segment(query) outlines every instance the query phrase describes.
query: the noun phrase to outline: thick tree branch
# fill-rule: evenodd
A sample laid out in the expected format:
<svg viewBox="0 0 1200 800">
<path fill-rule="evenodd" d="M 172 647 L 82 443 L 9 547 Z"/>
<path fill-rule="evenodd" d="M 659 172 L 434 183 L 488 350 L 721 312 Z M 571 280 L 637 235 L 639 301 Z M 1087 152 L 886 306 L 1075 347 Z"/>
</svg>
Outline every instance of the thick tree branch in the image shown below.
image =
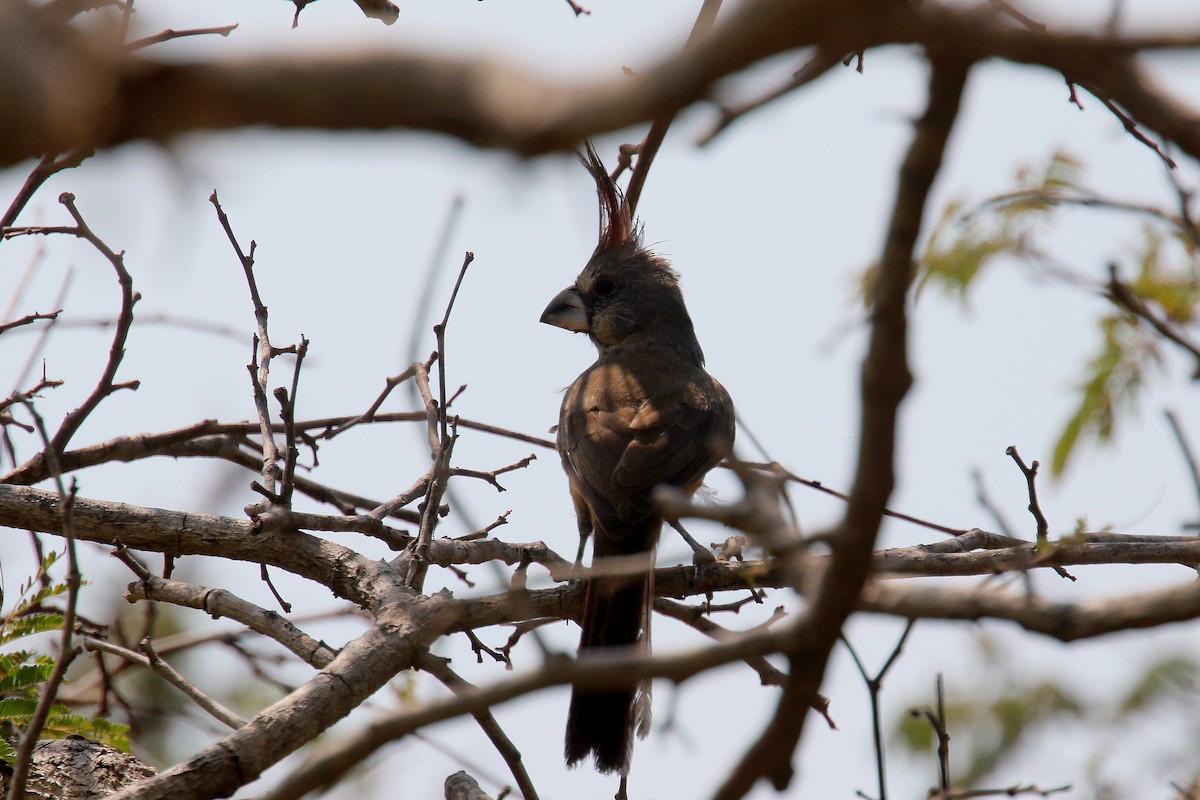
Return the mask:
<svg viewBox="0 0 1200 800">
<path fill-rule="evenodd" d="M 250 629 L 273 639 L 307 663 L 319 669 L 329 665 L 338 652 L 323 642 L 313 639 L 280 615 L 252 604 L 223 589 L 207 587 L 149 576 L 142 580 L 129 584 L 124 598 L 131 603 L 141 600 L 160 601 L 201 610 L 215 619 L 226 617 L 240 622 Z"/>
<path fill-rule="evenodd" d="M 983 589 L 966 589 L 890 583 L 871 583 L 865 588 L 860 601 L 860 610 L 897 615 L 902 617 L 976 621 L 986 619 L 1008 620 L 1027 630 L 1066 642 L 1196 619 L 1200 614 L 1200 585 L 1193 580 L 1157 590 L 1108 599 L 1074 602 L 1053 602 L 1023 593 Z"/>
<path fill-rule="evenodd" d="M 442 633 L 446 600 L 413 596 L 410 601 L 393 607 L 380 616 L 380 623 L 347 645 L 332 663 L 299 689 L 259 713 L 254 719 L 228 737 L 204 749 L 162 773 L 109 796 L 109 800 L 200 800 L 228 796 L 289 754 L 316 738 L 374 693 L 401 670 L 412 666 L 425 645 Z"/>
<path fill-rule="evenodd" d="M 766 777 L 779 792 L 788 787 L 793 775 L 792 760 L 807 715 L 795 713 L 817 695 L 830 653 L 870 573 L 873 545 L 894 484 L 894 462 L 898 408 L 912 381 L 907 364 L 907 293 L 912 280 L 915 250 L 928 193 L 941 166 L 945 148 L 957 114 L 970 64 L 936 51 L 930 53 L 931 72 L 926 112 L 916 124 L 914 137 L 901 168 L 892 216 L 872 294 L 872 328 L 869 348 L 862 370 L 861 395 L 863 405 L 857 467 L 845 515 L 830 541 L 834 549 L 828 570 L 813 601 L 804 632 L 789 653 L 791 669 L 773 719 L 714 795 L 719 800 L 736 800 L 746 795 L 759 778 Z"/>
<path fill-rule="evenodd" d="M 279 567 L 327 586 L 336 596 L 344 597 L 368 609 L 376 609 L 393 599 L 398 589 L 395 576 L 389 565 L 369 559 L 343 546 L 297 531 L 255 531 L 251 521 L 213 515 L 166 510 L 78 497 L 73 507 L 76 536 L 80 539 L 175 555 L 210 555 Z M 58 501 L 56 493 L 25 487 L 0 484 L 0 519 L 15 529 L 57 533 Z"/>
<path fill-rule="evenodd" d="M 0 165 L 80 146 L 110 146 L 137 139 L 164 142 L 188 131 L 233 129 L 257 125 L 334 130 L 412 128 L 441 132 L 484 147 L 501 147 L 523 154 L 572 149 L 586 136 L 662 117 L 706 98 L 714 82 L 776 53 L 816 45 L 832 52 L 855 52 L 887 44 L 952 45 L 961 60 L 1001 58 L 1019 63 L 1039 64 L 1095 86 L 1133 118 L 1194 157 L 1200 155 L 1200 116 L 1160 89 L 1131 58 L 1137 50 L 1196 47 L 1200 32 L 1186 31 L 1147 36 L 1115 37 L 1014 28 L 994 13 L 929 4 L 879 3 L 866 0 L 805 0 L 788 4 L 759 0 L 742 5 L 704 39 L 635 79 L 567 86 L 501 64 L 395 55 L 294 60 L 279 59 L 167 64 L 102 55 L 67 31 L 40 26 L 24 4 L 8 3 L 0 20 L 0 76 L 14 88 L 0 121 Z M 35 65 L 54 61 L 62 67 L 52 73 L 37 70 Z"/>
<path fill-rule="evenodd" d="M 269 796 L 267 800 L 294 800 L 327 784 L 327 776 L 342 774 L 387 744 L 435 722 L 477 712 L 545 688 L 573 683 L 577 686 L 610 688 L 623 685 L 632 685 L 644 679 L 658 677 L 681 683 L 716 666 L 777 651 L 781 644 L 796 635 L 793 625 L 786 622 L 775 628 L 757 630 L 728 641 L 665 656 L 621 655 L 603 654 L 581 661 L 559 657 L 548 660 L 541 668 L 477 689 L 464 691 L 453 698 L 431 702 L 414 709 L 405 709 L 376 721 L 360 733 L 312 756 L 291 772 Z"/>
</svg>

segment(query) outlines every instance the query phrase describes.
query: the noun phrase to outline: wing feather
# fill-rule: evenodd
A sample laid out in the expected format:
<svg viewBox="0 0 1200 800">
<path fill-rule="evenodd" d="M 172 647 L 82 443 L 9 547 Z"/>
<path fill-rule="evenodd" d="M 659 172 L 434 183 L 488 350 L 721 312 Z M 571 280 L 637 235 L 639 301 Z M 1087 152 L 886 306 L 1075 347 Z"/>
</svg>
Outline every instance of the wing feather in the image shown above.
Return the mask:
<svg viewBox="0 0 1200 800">
<path fill-rule="evenodd" d="M 677 382 L 667 397 L 644 398 L 637 404 L 602 402 L 609 397 L 588 391 L 594 383 L 586 371 L 566 393 L 558 434 L 559 451 L 572 486 L 590 507 L 596 523 L 613 539 L 620 540 L 646 527 L 642 524 L 652 520 L 657 533 L 658 515 L 651 491 L 662 484 L 695 490 L 705 474 L 728 453 L 732 443 L 734 423 L 732 403 L 723 387 L 700 368 L 683 383 Z M 609 369 L 604 377 L 610 384 L 615 377 Z M 627 375 L 628 384 L 641 385 Z"/>
</svg>

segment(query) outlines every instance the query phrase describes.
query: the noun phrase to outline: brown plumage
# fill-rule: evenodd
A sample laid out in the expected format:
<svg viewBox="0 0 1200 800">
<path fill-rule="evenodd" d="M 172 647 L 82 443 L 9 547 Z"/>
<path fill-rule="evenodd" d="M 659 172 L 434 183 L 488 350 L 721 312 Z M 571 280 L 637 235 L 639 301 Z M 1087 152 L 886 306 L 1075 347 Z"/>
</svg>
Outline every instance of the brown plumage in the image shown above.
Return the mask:
<svg viewBox="0 0 1200 800">
<path fill-rule="evenodd" d="M 599 244 L 575 283 L 553 299 L 540 321 L 590 335 L 599 357 L 565 392 L 556 440 L 577 513 L 580 534 L 594 536 L 593 567 L 603 567 L 606 559 L 642 555 L 646 573 L 631 576 L 601 575 L 589 580 L 581 625 L 580 658 L 600 648 L 647 647 L 652 561 L 663 518 L 651 496 L 655 487 L 667 484 L 694 493 L 708 471 L 730 452 L 734 435 L 734 409 L 727 391 L 704 370 L 704 358 L 673 271 L 664 260 L 646 249 L 620 192 L 589 145 L 584 163 L 596 181 L 601 211 Z M 634 686 L 609 689 L 574 689 L 567 723 L 565 757 L 571 766 L 593 754 L 601 772 L 628 772 L 634 727 L 644 736 L 649 704 L 638 703 Z"/>
</svg>

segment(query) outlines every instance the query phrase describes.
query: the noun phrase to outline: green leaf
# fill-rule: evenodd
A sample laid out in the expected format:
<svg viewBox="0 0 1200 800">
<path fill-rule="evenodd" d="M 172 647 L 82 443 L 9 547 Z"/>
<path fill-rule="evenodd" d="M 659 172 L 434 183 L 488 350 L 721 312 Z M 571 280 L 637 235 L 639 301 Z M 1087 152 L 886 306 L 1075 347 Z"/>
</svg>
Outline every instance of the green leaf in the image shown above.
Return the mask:
<svg viewBox="0 0 1200 800">
<path fill-rule="evenodd" d="M 1053 451 L 1051 470 L 1056 477 L 1062 474 L 1082 438 L 1089 437 L 1101 443 L 1112 439 L 1119 410 L 1134 406 L 1143 383 L 1145 365 L 1159 361 L 1159 342 L 1126 314 L 1116 314 L 1101 319 L 1102 349 L 1086 366 L 1084 380 L 1078 385 L 1079 403 L 1060 434 Z"/>
<path fill-rule="evenodd" d="M 61 629 L 63 622 L 63 616 L 57 612 L 34 612 L 7 621 L 0 628 L 0 646 L 24 637 L 48 631 Z"/>
<path fill-rule="evenodd" d="M 106 744 L 127 753 L 130 748 L 127 736 L 128 726 L 101 718 L 91 718 L 71 712 L 64 706 L 55 705 L 44 726 L 42 738 L 61 738 L 73 734 L 85 736 L 89 739 Z"/>
<path fill-rule="evenodd" d="M 1018 226 L 1006 223 L 998 226 L 963 213 L 964 204 L 962 200 L 954 200 L 947 205 L 931 233 L 927 246 L 918 266 L 919 270 L 914 295 L 919 296 L 926 286 L 936 287 L 948 296 L 957 297 L 963 304 L 967 304 L 968 292 L 979 274 L 992 260 L 1001 255 L 1022 256 L 1026 251 L 1025 236 Z"/>
<path fill-rule="evenodd" d="M 1167 657 L 1152 665 L 1141 677 L 1120 702 L 1118 708 L 1122 714 L 1141 710 L 1161 699 L 1192 693 L 1192 688 L 1200 671 L 1200 667 L 1194 659 L 1182 654 L 1175 654 Z"/>
<path fill-rule="evenodd" d="M 17 610 L 19 614 L 24 609 L 37 607 L 43 603 L 47 599 L 65 594 L 68 590 L 68 586 L 64 583 L 59 583 L 40 586 L 36 591 L 20 604 Z"/>
<path fill-rule="evenodd" d="M 0 720 L 10 721 L 19 726 L 23 725 L 27 722 L 34 712 L 37 702 L 36 698 L 24 697 L 9 697 L 0 699 Z"/>
<path fill-rule="evenodd" d="M 36 694 L 36 687 L 50 676 L 53 666 L 48 664 L 30 664 L 21 666 L 7 673 L 0 677 L 0 695 L 25 694 L 31 693 Z"/>
<path fill-rule="evenodd" d="M 1168 320 L 1180 325 L 1186 325 L 1196 321 L 1200 305 L 1200 274 L 1194 253 L 1190 252 L 1187 246 L 1181 248 L 1178 237 L 1168 238 L 1161 228 L 1147 224 L 1142 227 L 1142 241 L 1135 254 L 1138 273 L 1129 286 L 1132 292 L 1147 303 L 1158 306 Z M 1186 263 L 1181 264 L 1171 261 L 1172 250 L 1176 254 L 1182 253 Z"/>
<path fill-rule="evenodd" d="M 23 650 L 0 654 L 0 676 L 3 676 L 15 670 L 31 658 L 31 653 Z"/>
<path fill-rule="evenodd" d="M 41 733 L 41 738 L 62 738 L 74 733 L 111 746 L 124 752 L 129 752 L 128 726 L 101 718 L 92 718 L 72 712 L 67 706 L 53 703 Z M 37 706 L 36 698 L 10 698 L 0 699 L 0 719 L 22 729 L 27 726 Z"/>
<path fill-rule="evenodd" d="M 1036 188 L 1045 193 L 1050 193 L 1066 191 L 1078 191 L 1082 188 L 1080 182 L 1083 163 L 1062 149 L 1053 153 Z"/>
<path fill-rule="evenodd" d="M 896 736 L 901 745 L 911 752 L 916 753 L 922 753 L 931 750 L 935 743 L 935 733 L 929 721 L 923 716 L 906 713 L 901 718 L 895 731 Z"/>
</svg>

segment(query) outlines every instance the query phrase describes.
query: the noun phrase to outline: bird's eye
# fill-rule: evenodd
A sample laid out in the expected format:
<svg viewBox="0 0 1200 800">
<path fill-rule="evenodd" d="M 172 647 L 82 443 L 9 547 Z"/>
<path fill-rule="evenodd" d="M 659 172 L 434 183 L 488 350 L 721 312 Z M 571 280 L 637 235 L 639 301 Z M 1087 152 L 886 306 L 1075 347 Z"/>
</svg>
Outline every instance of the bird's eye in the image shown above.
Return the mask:
<svg viewBox="0 0 1200 800">
<path fill-rule="evenodd" d="M 616 283 L 608 279 L 601 279 L 594 284 L 593 290 L 596 295 L 602 298 L 606 298 L 612 295 L 616 289 Z"/>
</svg>

